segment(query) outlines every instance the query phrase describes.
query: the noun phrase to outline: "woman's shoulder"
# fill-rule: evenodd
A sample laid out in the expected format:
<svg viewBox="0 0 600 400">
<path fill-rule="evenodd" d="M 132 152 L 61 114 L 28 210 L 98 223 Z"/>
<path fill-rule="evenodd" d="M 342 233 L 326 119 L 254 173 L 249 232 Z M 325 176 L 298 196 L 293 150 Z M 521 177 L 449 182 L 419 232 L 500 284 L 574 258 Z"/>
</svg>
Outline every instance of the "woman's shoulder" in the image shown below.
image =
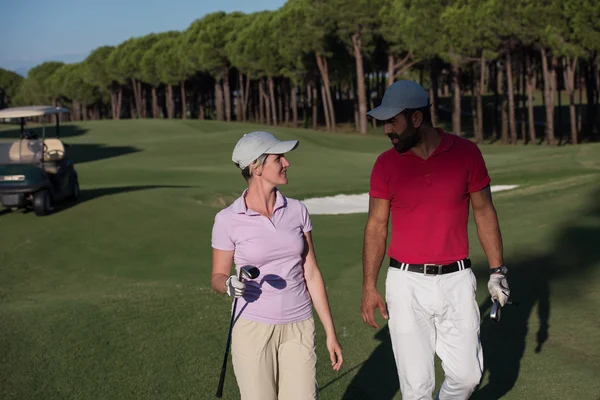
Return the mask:
<svg viewBox="0 0 600 400">
<path fill-rule="evenodd" d="M 291 198 L 286 196 L 283 196 L 285 203 L 286 206 L 291 209 L 300 210 L 307 210 L 307 208 L 303 201 L 295 198 Z"/>
</svg>

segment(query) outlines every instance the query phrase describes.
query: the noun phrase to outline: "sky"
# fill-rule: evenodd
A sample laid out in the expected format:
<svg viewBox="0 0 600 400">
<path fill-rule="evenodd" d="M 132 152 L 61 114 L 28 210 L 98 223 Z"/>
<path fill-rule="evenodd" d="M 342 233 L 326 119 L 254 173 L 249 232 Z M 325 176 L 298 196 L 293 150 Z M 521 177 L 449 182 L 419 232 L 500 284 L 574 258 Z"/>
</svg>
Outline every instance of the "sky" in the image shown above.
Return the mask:
<svg viewBox="0 0 600 400">
<path fill-rule="evenodd" d="M 62 61 L 68 63 L 81 61 L 95 48 L 105 45 L 117 45 L 131 37 L 141 36 L 154 32 L 173 30 L 183 31 L 195 20 L 211 12 L 220 11 L 232 12 L 239 11 L 249 13 L 262 10 L 274 10 L 280 8 L 286 0 L 61 0 L 57 1 L 41 0 L 0 0 L 0 67 L 25 75 L 30 68 L 46 61 Z"/>
</svg>

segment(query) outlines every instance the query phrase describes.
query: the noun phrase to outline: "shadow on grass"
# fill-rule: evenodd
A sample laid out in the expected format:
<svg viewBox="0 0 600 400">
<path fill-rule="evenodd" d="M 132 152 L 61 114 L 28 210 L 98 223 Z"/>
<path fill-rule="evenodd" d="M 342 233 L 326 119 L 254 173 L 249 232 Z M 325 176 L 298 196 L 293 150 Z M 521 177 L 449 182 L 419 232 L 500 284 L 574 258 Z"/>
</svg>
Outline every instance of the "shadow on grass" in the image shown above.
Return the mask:
<svg viewBox="0 0 600 400">
<path fill-rule="evenodd" d="M 175 185 L 142 185 L 140 186 L 131 186 L 115 187 L 81 190 L 79 200 L 75 202 L 73 201 L 63 201 L 56 203 L 53 207 L 51 214 L 56 214 L 77 206 L 88 201 L 103 197 L 124 193 L 140 191 L 145 190 L 166 188 L 171 189 L 191 188 L 193 186 Z M 32 209 L 29 208 L 16 211 L 25 214 L 33 213 Z M 0 216 L 7 214 L 12 210 L 5 208 L 0 209 Z"/>
<path fill-rule="evenodd" d="M 107 159 L 130 154 L 140 152 L 140 149 L 130 146 L 108 146 L 101 144 L 75 144 L 70 146 L 66 149 L 69 160 L 70 159 L 76 164 L 74 165 L 90 162 Z"/>
<path fill-rule="evenodd" d="M 509 282 L 511 289 L 511 298 L 519 304 L 505 306 L 502 310 L 501 320 L 497 323 L 488 318 L 491 304 L 489 297 L 480 304 L 481 320 L 481 339 L 483 347 L 485 371 L 488 375 L 489 381 L 474 392 L 471 399 L 486 400 L 499 399 L 511 391 L 519 377 L 521 363 L 526 347 L 526 338 L 528 334 L 528 325 L 537 326 L 535 354 L 543 351 L 550 336 L 551 303 L 550 282 L 576 279 L 577 282 L 585 282 L 586 273 L 600 261 L 598 246 L 600 242 L 600 226 L 580 225 L 588 217 L 596 221 L 600 220 L 600 190 L 596 190 L 590 202 L 592 207 L 570 223 L 558 230 L 551 253 L 534 257 L 517 259 L 510 263 Z M 347 388 L 342 399 L 367 399 L 390 400 L 399 392 L 399 383 L 387 324 L 374 336 L 381 342 L 361 367 Z M 478 282 L 487 282 L 488 277 L 486 269 L 476 271 Z M 570 301 L 577 297 L 577 292 L 569 294 Z M 532 317 L 536 319 L 535 323 L 529 323 Z M 438 382 L 444 377 L 437 377 Z M 582 287 L 579 283 L 575 287 Z"/>
<path fill-rule="evenodd" d="M 113 187 L 81 190 L 79 200 L 76 202 L 65 202 L 55 205 L 53 213 L 61 212 L 86 202 L 103 197 L 119 194 L 154 189 L 160 189 L 164 188 L 173 189 L 189 188 L 193 186 L 177 185 L 142 185 L 138 186 L 133 186 Z"/>
</svg>

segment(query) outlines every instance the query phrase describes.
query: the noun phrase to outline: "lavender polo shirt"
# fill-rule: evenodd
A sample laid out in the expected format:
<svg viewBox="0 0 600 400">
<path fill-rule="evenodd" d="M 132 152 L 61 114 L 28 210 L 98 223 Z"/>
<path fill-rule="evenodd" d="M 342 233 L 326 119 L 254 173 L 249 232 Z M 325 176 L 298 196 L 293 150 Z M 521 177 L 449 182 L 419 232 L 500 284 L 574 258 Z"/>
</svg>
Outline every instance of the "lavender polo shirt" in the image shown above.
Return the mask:
<svg viewBox="0 0 600 400">
<path fill-rule="evenodd" d="M 234 261 L 238 276 L 240 266 L 251 265 L 259 268 L 260 274 L 258 278 L 248 281 L 244 295 L 238 299 L 237 309 L 239 316 L 246 319 L 271 324 L 280 324 L 298 322 L 312 317 L 312 306 L 304 275 L 302 254 L 305 248 L 304 233 L 313 229 L 307 207 L 300 201 L 285 197 L 277 190 L 274 211 L 270 219 L 246 207 L 245 200 L 247 189 L 233 204 L 219 212 L 215 217 L 212 233 L 212 247 L 219 250 L 234 251 Z"/>
</svg>

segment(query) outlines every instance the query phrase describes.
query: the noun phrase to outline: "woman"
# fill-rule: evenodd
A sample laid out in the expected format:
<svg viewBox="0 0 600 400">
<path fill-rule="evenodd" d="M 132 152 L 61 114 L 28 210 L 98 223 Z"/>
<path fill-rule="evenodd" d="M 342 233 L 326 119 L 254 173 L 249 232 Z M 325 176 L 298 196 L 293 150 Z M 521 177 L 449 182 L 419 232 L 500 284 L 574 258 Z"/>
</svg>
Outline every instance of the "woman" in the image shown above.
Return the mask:
<svg viewBox="0 0 600 400">
<path fill-rule="evenodd" d="M 247 188 L 239 198 L 216 215 L 212 233 L 213 260 L 211 284 L 214 290 L 238 299 L 231 347 L 233 368 L 240 391 L 242 400 L 317 399 L 315 327 L 312 311 L 313 303 L 325 330 L 327 338 L 326 343 L 333 369 L 338 371 L 343 363 L 342 350 L 337 338 L 322 277 L 316 260 L 311 235 L 312 224 L 307 209 L 300 201 L 282 196 L 277 186 L 287 184 L 286 172 L 290 164 L 284 154 L 298 147 L 298 141 L 280 141 L 268 132 L 253 132 L 243 136 L 235 146 L 232 157 L 247 182 Z M 261 272 L 258 278 L 245 281 L 230 273 L 232 262 L 239 268 L 246 265 L 257 266 Z"/>
</svg>

